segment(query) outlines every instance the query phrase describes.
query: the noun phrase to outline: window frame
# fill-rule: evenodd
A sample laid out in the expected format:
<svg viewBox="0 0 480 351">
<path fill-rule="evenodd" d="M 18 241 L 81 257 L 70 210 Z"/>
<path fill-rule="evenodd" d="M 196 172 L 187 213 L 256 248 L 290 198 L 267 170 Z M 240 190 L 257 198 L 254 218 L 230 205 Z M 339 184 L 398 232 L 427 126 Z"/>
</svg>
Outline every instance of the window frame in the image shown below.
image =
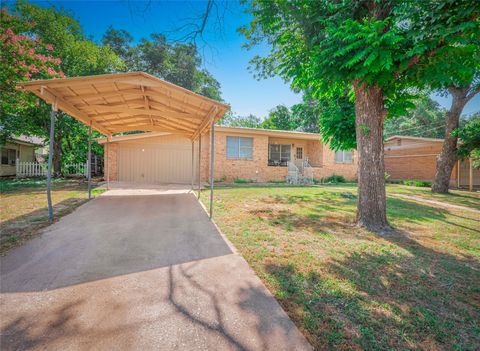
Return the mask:
<svg viewBox="0 0 480 351">
<path fill-rule="evenodd" d="M 288 162 L 292 160 L 292 145 L 290 144 L 279 144 L 269 143 L 268 146 L 268 166 L 279 167 L 286 167 Z M 279 159 L 277 160 L 273 160 L 272 157 L 272 147 L 278 147 L 278 151 L 274 152 L 279 154 Z M 287 146 L 289 150 L 288 155 L 288 160 L 282 161 L 285 158 L 283 157 L 286 153 L 284 149 L 285 148 L 287 148 Z"/>
<path fill-rule="evenodd" d="M 0 156 L 0 163 L 1 165 L 10 166 L 16 166 L 16 159 L 20 156 L 18 155 L 17 154 L 17 150 L 13 148 L 11 148 L 1 147 Z M 4 157 L 3 153 L 6 152 L 6 157 L 7 163 L 4 163 Z M 12 158 L 11 159 L 12 153 L 14 157 Z"/>
<path fill-rule="evenodd" d="M 226 159 L 233 160 L 253 160 L 254 139 L 253 137 L 231 136 L 226 136 Z M 250 151 L 250 155 L 246 157 L 242 157 L 242 151 L 248 150 Z M 236 144 L 232 147 L 228 140 L 237 139 Z M 246 146 L 241 143 L 242 140 L 248 140 L 251 146 Z M 229 150 L 233 150 L 236 151 L 236 155 L 230 157 Z"/>
<path fill-rule="evenodd" d="M 296 152 L 296 159 L 302 159 L 303 161 L 303 147 L 296 147 L 295 154 Z M 300 158 L 299 156 L 300 153 Z"/>
<path fill-rule="evenodd" d="M 353 163 L 353 150 L 337 150 L 336 152 L 335 150 L 334 159 L 335 163 L 348 164 Z M 347 154 L 350 153 L 350 160 L 346 160 L 346 159 L 345 155 Z M 337 158 L 337 154 L 340 153 L 341 153 L 341 160 L 338 160 Z"/>
</svg>

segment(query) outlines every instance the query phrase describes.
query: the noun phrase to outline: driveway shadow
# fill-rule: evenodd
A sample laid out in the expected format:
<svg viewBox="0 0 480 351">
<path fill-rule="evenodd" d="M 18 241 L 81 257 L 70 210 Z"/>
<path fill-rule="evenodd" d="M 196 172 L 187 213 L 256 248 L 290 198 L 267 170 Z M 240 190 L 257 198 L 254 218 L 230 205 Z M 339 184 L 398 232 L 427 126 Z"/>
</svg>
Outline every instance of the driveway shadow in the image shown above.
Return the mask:
<svg viewBox="0 0 480 351">
<path fill-rule="evenodd" d="M 198 260 L 233 253 L 192 194 L 178 194 L 173 195 L 123 196 L 102 196 L 85 204 L 46 229 L 42 235 L 11 251 L 5 257 L 1 257 L 1 292 L 39 291 L 54 289 L 71 285 Z"/>
</svg>

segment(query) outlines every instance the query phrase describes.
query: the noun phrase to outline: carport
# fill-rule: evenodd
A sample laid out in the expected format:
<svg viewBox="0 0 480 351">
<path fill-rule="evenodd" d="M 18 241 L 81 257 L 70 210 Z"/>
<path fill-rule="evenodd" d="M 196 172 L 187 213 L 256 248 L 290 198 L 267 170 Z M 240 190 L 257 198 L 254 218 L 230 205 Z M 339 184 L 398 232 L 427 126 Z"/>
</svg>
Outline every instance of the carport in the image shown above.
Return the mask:
<svg viewBox="0 0 480 351">
<path fill-rule="evenodd" d="M 191 169 L 191 185 L 194 189 L 194 143 L 198 140 L 198 166 L 200 170 L 201 156 L 201 136 L 209 131 L 211 132 L 210 153 L 210 217 L 212 217 L 212 210 L 214 179 L 214 125 L 228 110 L 229 106 L 142 72 L 124 73 L 33 81 L 20 84 L 22 88 L 32 92 L 52 106 L 50 118 L 50 149 L 48 161 L 47 184 L 47 193 L 49 216 L 53 220 L 53 211 L 51 197 L 51 179 L 52 153 L 54 138 L 54 129 L 56 112 L 61 110 L 90 127 L 89 132 L 87 164 L 90 170 L 91 154 L 91 133 L 93 129 L 106 136 L 105 148 L 108 153 L 109 142 L 113 135 L 129 132 L 162 132 L 185 136 L 191 141 L 192 164 Z M 91 173 L 88 172 L 88 192 L 91 199 Z M 105 171 L 108 185 L 109 173 L 109 162 L 107 162 Z M 200 193 L 201 179 L 199 170 L 198 175 L 198 196 Z"/>
</svg>

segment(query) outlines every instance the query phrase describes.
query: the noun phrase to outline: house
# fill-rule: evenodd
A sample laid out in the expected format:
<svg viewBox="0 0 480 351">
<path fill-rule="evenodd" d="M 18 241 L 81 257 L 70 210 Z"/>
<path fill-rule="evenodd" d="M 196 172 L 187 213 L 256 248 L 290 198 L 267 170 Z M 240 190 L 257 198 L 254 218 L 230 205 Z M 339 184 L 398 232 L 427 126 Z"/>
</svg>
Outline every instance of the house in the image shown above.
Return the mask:
<svg viewBox="0 0 480 351">
<path fill-rule="evenodd" d="M 8 138 L 5 144 L 0 146 L 1 154 L 0 176 L 16 176 L 16 166 L 17 160 L 24 162 L 33 162 L 37 160 L 36 150 L 42 147 L 44 143 L 42 139 L 35 137 L 30 137 L 21 135 L 21 136 Z"/>
<path fill-rule="evenodd" d="M 347 180 L 356 180 L 357 164 L 354 151 L 334 151 L 320 141 L 320 134 L 293 131 L 273 130 L 220 126 L 216 126 L 214 133 L 214 172 L 216 180 L 230 182 L 240 179 L 257 182 L 284 181 L 288 173 L 287 162 L 291 161 L 301 169 L 305 165 L 311 166 L 314 178 L 318 179 L 336 174 L 344 176 Z M 176 183 L 191 184 L 192 178 L 197 180 L 199 171 L 203 182 L 208 180 L 210 169 L 210 132 L 203 135 L 201 139 L 201 165 L 199 170 L 198 163 L 198 141 L 193 144 L 193 163 L 192 159 L 192 142 L 187 137 L 170 133 L 150 132 L 112 137 L 105 149 L 108 149 L 109 175 L 110 180 L 145 183 Z M 106 145 L 106 137 L 97 140 L 102 144 Z"/>
<path fill-rule="evenodd" d="M 392 136 L 386 140 L 384 147 L 385 153 L 385 170 L 390 176 L 390 180 L 398 181 L 401 180 L 412 180 L 433 181 L 435 176 L 436 168 L 436 160 L 442 149 L 444 139 L 427 138 L 407 136 Z M 451 186 L 456 187 L 469 187 L 470 181 L 470 172 L 472 175 L 472 186 L 480 186 L 480 170 L 476 169 L 470 170 L 470 165 L 468 160 L 457 162 L 451 174 Z"/>
</svg>

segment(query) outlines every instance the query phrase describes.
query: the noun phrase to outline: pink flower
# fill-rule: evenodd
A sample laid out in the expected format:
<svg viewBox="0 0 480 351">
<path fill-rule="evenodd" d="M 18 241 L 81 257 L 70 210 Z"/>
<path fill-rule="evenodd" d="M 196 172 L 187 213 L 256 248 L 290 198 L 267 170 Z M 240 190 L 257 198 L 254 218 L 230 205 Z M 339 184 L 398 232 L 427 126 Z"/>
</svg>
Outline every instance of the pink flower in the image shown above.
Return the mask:
<svg viewBox="0 0 480 351">
<path fill-rule="evenodd" d="M 32 76 L 33 75 L 29 72 L 25 72 L 24 75 L 27 79 L 30 79 Z"/>
<path fill-rule="evenodd" d="M 45 47 L 47 50 L 52 51 L 53 51 L 53 47 L 52 44 L 46 44 Z"/>
</svg>

